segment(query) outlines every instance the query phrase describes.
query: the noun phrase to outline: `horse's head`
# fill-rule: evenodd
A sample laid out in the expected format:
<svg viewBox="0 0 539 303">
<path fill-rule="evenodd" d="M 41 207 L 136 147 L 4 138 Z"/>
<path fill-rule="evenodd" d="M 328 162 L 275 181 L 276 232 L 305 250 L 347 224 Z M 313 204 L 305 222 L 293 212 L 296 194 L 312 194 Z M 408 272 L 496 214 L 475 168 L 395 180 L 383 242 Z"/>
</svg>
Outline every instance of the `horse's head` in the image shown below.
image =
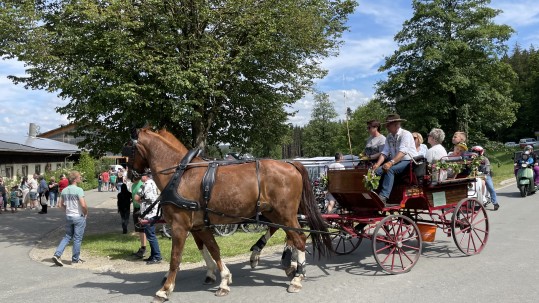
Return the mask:
<svg viewBox="0 0 539 303">
<path fill-rule="evenodd" d="M 128 172 L 128 178 L 132 180 L 138 180 L 141 176 L 145 170 L 149 168 L 149 166 L 146 155 L 147 154 L 144 146 L 138 143 L 139 141 L 139 133 L 142 131 L 147 131 L 144 129 L 133 129 L 131 132 L 131 140 L 124 145 L 122 152 L 122 156 L 128 157 L 128 161 L 127 165 L 129 169 Z"/>
</svg>

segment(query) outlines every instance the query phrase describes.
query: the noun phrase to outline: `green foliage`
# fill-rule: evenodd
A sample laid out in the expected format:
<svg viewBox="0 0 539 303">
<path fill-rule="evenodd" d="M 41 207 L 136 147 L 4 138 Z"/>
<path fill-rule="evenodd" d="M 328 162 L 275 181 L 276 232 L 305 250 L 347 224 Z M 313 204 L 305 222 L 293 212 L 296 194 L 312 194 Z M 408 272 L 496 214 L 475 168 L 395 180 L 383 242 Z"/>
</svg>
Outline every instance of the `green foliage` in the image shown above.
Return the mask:
<svg viewBox="0 0 539 303">
<path fill-rule="evenodd" d="M 488 134 L 500 141 L 517 141 L 521 138 L 533 137 L 534 131 L 539 130 L 539 121 L 537 118 L 539 115 L 539 88 L 539 51 L 532 46 L 529 50 L 524 50 L 517 44 L 514 48 L 513 54 L 509 57 L 504 58 L 504 61 L 511 65 L 517 76 L 512 84 L 513 92 L 513 100 L 520 105 L 517 114 L 517 121 L 512 125 L 502 132 Z"/>
<path fill-rule="evenodd" d="M 369 190 L 375 190 L 378 188 L 381 177 L 376 175 L 374 171 L 375 170 L 369 169 L 366 175 L 364 175 L 364 180 L 363 180 L 365 188 Z"/>
<path fill-rule="evenodd" d="M 386 58 L 386 62 L 379 70 L 388 72 L 388 80 L 377 82 L 377 94 L 403 117 L 409 120 L 406 128 L 425 133 L 433 127 L 441 127 L 448 135 L 459 129 L 472 135 L 476 133 L 495 132 L 512 124 L 516 119 L 515 115 L 518 105 L 511 98 L 511 85 L 515 76 L 510 66 L 499 58 L 505 54 L 507 47 L 504 43 L 509 39 L 513 31 L 509 26 L 496 24 L 492 21 L 501 11 L 488 7 L 490 0 L 439 0 L 425 1 L 413 0 L 414 16 L 403 24 L 403 29 L 394 37 L 400 48 L 392 55 Z"/>
<path fill-rule="evenodd" d="M 274 148 L 266 142 L 280 143 L 287 130 L 286 122 L 289 115 L 285 109 L 298 100 L 311 88 L 314 80 L 327 74 L 320 64 L 322 58 L 337 54 L 347 19 L 357 5 L 354 0 L 272 1 L 244 0 L 210 1 L 91 1 L 65 1 L 61 0 L 39 1 L 22 0 L 0 10 L 0 56 L 19 59 L 27 65 L 26 76 L 10 76 L 11 80 L 28 88 L 59 92 L 59 97 L 70 101 L 57 111 L 78 123 L 77 134 L 87 135 L 83 145 L 95 155 L 101 155 L 106 151 L 119 152 L 122 144 L 128 140 L 129 132 L 134 123 L 140 125 L 147 122 L 156 127 L 165 127 L 189 147 L 197 146 L 203 148 L 225 142 L 242 149 L 256 147 L 264 155 L 272 154 Z"/>
<path fill-rule="evenodd" d="M 77 164 L 73 168 L 73 170 L 80 171 L 83 181 L 79 186 L 85 190 L 93 189 L 97 187 L 97 178 L 95 177 L 96 167 L 96 161 L 92 158 L 88 152 L 84 151 L 81 154 L 81 155 Z"/>
<path fill-rule="evenodd" d="M 366 129 L 367 121 L 375 119 L 381 122 L 384 122 L 387 115 L 390 111 L 388 107 L 376 98 L 369 101 L 366 105 L 360 106 L 352 113 L 350 121 L 350 131 L 353 150 L 353 154 L 359 154 L 364 151 L 365 144 L 369 136 L 368 132 Z M 382 125 L 381 132 L 387 133 L 384 127 Z"/>
<path fill-rule="evenodd" d="M 332 103 L 329 99 L 329 95 L 322 93 L 316 94 L 314 99 L 315 103 L 313 109 L 310 122 L 305 126 L 303 136 L 303 148 L 304 156 L 308 157 L 321 156 L 329 156 L 338 151 L 334 149 L 339 127 L 338 123 L 333 120 L 338 116 Z"/>
</svg>

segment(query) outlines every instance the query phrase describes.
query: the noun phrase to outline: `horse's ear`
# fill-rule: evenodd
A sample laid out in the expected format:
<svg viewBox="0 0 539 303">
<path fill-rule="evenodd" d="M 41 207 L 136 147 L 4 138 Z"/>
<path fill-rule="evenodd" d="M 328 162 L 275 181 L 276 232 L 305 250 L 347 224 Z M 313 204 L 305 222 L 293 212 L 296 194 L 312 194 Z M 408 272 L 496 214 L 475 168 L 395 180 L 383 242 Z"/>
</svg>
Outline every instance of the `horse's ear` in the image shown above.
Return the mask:
<svg viewBox="0 0 539 303">
<path fill-rule="evenodd" d="M 132 127 L 130 131 L 132 141 L 133 140 L 137 140 L 138 138 L 138 131 L 140 130 L 135 127 Z"/>
</svg>

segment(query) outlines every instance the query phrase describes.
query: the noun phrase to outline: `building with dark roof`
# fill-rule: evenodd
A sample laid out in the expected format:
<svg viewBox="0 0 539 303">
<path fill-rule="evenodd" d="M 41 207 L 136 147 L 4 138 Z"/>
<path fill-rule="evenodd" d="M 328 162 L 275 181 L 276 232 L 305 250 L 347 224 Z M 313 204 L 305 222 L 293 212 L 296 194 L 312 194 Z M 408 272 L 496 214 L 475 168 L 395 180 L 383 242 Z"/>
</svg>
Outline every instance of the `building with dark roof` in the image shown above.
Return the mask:
<svg viewBox="0 0 539 303">
<path fill-rule="evenodd" d="M 51 170 L 53 171 L 59 168 L 66 167 L 68 163 L 75 161 L 79 158 L 81 150 L 75 145 L 45 138 L 37 137 L 35 125 L 31 124 L 28 136 L 5 135 L 0 134 L 0 176 L 11 178 L 33 175 L 34 173 L 41 174 Z"/>
</svg>

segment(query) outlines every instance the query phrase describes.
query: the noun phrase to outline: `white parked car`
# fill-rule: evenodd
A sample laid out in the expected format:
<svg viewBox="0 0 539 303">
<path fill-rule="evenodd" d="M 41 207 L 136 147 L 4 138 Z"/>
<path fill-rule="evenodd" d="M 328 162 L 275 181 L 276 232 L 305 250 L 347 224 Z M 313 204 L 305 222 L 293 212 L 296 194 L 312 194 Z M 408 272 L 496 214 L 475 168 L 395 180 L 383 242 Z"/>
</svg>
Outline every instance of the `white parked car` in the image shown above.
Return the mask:
<svg viewBox="0 0 539 303">
<path fill-rule="evenodd" d="M 525 146 L 530 145 L 534 147 L 534 148 L 539 147 L 539 142 L 535 140 L 537 139 L 531 138 L 523 138 L 525 139 L 520 139 L 519 144 L 520 148 L 524 148 Z"/>
<path fill-rule="evenodd" d="M 519 145 L 515 142 L 506 142 L 504 145 L 507 147 L 515 147 Z"/>
</svg>

